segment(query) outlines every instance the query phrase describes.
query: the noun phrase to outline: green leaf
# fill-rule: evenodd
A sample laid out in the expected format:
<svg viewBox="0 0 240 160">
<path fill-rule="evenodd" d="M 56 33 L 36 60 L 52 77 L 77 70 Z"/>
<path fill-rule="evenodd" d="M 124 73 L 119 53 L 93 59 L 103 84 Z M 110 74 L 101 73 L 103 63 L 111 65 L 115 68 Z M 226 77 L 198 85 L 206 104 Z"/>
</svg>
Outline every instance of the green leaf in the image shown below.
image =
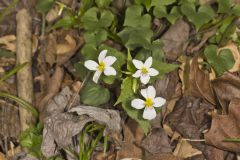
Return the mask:
<svg viewBox="0 0 240 160">
<path fill-rule="evenodd" d="M 121 39 L 125 45 L 125 46 L 131 50 L 132 50 L 138 47 L 143 47 L 147 49 L 150 48 L 151 44 L 151 38 L 153 34 L 152 30 L 148 28 L 136 27 L 126 27 L 125 29 L 118 33 L 118 34 Z"/>
<path fill-rule="evenodd" d="M 109 6 L 112 1 L 113 0 L 95 0 L 96 3 L 98 7 L 102 8 L 105 7 Z"/>
<path fill-rule="evenodd" d="M 95 31 L 97 29 L 101 28 L 105 28 L 109 27 L 112 23 L 114 18 L 114 15 L 109 11 L 102 11 L 99 18 L 98 17 L 97 15 L 99 11 L 98 10 L 96 7 L 92 7 L 94 8 L 91 8 L 87 11 L 85 13 L 82 17 L 81 20 L 85 29 L 89 31 Z"/>
<path fill-rule="evenodd" d="M 31 155 L 38 157 L 36 158 L 42 159 L 43 156 L 41 151 L 42 135 L 43 125 L 41 124 L 36 125 L 38 126 L 33 126 L 22 132 L 19 139 L 20 139 L 20 143 L 22 147 L 26 148 Z"/>
<path fill-rule="evenodd" d="M 79 77 L 81 81 L 82 80 L 83 81 L 87 75 L 88 73 L 88 71 L 84 65 L 83 62 L 78 62 L 80 63 L 76 63 L 75 62 L 74 67 L 76 71 L 77 76 L 76 77 L 80 76 Z"/>
<path fill-rule="evenodd" d="M 231 13 L 231 7 L 233 3 L 233 1 L 231 0 L 218 0 L 218 13 L 228 13 L 230 11 Z"/>
<path fill-rule="evenodd" d="M 213 45 L 208 45 L 204 51 L 204 54 L 208 62 L 212 67 L 218 76 L 220 76 L 225 72 L 232 68 L 235 62 L 234 58 L 230 50 L 229 49 L 225 49 L 220 51 L 218 55 L 217 52 L 217 46 Z"/>
<path fill-rule="evenodd" d="M 135 4 L 143 4 L 146 8 L 148 11 L 149 11 L 152 6 L 152 4 L 151 6 L 152 0 L 135 0 Z"/>
<path fill-rule="evenodd" d="M 197 30 L 203 25 L 205 24 L 214 18 L 214 14 L 215 15 L 213 10 L 210 6 L 204 5 L 199 7 L 197 11 L 195 5 L 188 3 L 181 5 L 181 10 L 183 14 L 187 17 L 190 22 L 191 22 L 196 26 Z"/>
<path fill-rule="evenodd" d="M 152 0 L 152 4 L 150 5 L 155 6 L 164 6 L 169 5 L 177 1 L 175 0 Z"/>
<path fill-rule="evenodd" d="M 142 15 L 143 9 L 144 8 L 140 5 L 133 5 L 127 8 L 125 17 L 124 26 L 135 27 L 143 27 L 148 28 L 150 27 L 151 17 L 149 14 Z"/>
<path fill-rule="evenodd" d="M 55 1 L 56 0 L 38 0 L 36 7 L 37 11 L 43 13 L 45 13 L 49 11 L 52 7 Z"/>
<path fill-rule="evenodd" d="M 90 60 L 88 59 L 94 60 L 96 61 L 98 57 L 98 52 L 95 45 L 90 43 L 91 44 L 85 44 L 82 49 L 81 52 L 81 53 L 84 57 L 85 60 Z"/>
<path fill-rule="evenodd" d="M 73 26 L 77 25 L 77 19 L 75 19 L 74 15 L 70 15 L 72 14 L 68 15 L 67 15 L 61 19 L 56 22 L 51 28 L 52 29 L 62 28 L 66 28 L 75 27 Z"/>
<path fill-rule="evenodd" d="M 85 32 L 84 35 L 85 42 L 89 44 L 90 43 L 94 45 L 94 46 L 98 46 L 99 45 L 106 40 L 107 40 L 107 36 L 108 34 L 106 30 L 100 29 L 93 32 Z"/>
<path fill-rule="evenodd" d="M 81 0 L 80 10 L 79 8 L 80 15 L 82 15 L 90 8 L 91 8 L 94 3 L 94 0 Z"/>
<path fill-rule="evenodd" d="M 165 6 L 160 5 L 156 7 L 155 7 L 153 12 L 154 16 L 157 16 L 155 17 L 160 18 L 167 17 L 168 13 L 167 15 L 167 10 Z"/>
<path fill-rule="evenodd" d="M 139 123 L 139 124 L 143 129 L 145 134 L 147 134 L 150 128 L 150 122 L 142 118 L 143 111 L 142 110 L 138 110 L 132 107 L 131 104 L 131 100 L 134 99 L 134 92 L 132 87 L 134 84 L 134 79 L 132 77 L 128 77 L 124 79 L 121 86 L 121 93 L 115 105 L 121 103 L 123 108 L 127 113 L 129 117 L 130 117 Z"/>
<path fill-rule="evenodd" d="M 179 65 L 175 64 L 170 64 L 166 63 L 153 59 L 153 62 L 152 67 L 158 70 L 159 72 L 159 76 L 162 76 L 172 71 L 173 71 L 179 67 Z"/>
<path fill-rule="evenodd" d="M 97 106 L 104 104 L 106 104 L 110 99 L 110 93 L 108 89 L 104 88 L 99 85 L 92 82 L 88 82 L 82 89 L 80 93 L 80 95 L 82 103 L 86 105 Z"/>
</svg>

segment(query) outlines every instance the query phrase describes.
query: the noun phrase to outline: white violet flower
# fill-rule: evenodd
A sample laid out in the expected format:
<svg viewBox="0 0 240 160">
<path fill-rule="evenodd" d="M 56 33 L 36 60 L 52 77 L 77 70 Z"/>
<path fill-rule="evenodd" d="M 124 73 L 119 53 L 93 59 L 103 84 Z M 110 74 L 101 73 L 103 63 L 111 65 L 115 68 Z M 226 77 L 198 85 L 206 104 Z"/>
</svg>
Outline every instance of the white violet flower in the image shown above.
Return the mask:
<svg viewBox="0 0 240 160">
<path fill-rule="evenodd" d="M 152 63 L 152 57 L 149 57 L 145 62 L 144 64 L 142 61 L 141 61 L 134 59 L 132 61 L 134 65 L 138 70 L 132 75 L 133 77 L 137 78 L 141 77 L 140 78 L 141 83 L 146 84 L 149 82 L 150 78 L 150 76 L 155 76 L 159 74 L 159 73 L 156 69 L 152 68 L 151 69 Z"/>
<path fill-rule="evenodd" d="M 92 71 L 97 71 L 94 73 L 93 80 L 96 84 L 97 83 L 99 78 L 103 72 L 104 74 L 104 75 L 108 76 L 112 75 L 116 75 L 116 71 L 111 65 L 117 60 L 116 57 L 112 56 L 107 56 L 106 58 L 107 50 L 102 50 L 99 55 L 98 58 L 98 63 L 92 60 L 89 60 L 85 61 L 84 66 L 88 69 Z"/>
<path fill-rule="evenodd" d="M 137 109 L 141 109 L 145 108 L 143 114 L 143 118 L 149 120 L 151 120 L 155 118 L 156 116 L 156 112 L 154 108 L 155 107 L 159 107 L 163 106 L 166 102 L 166 100 L 164 98 L 160 97 L 156 97 L 156 91 L 154 87 L 152 86 L 147 87 L 149 88 L 143 89 L 141 91 L 141 95 L 146 99 L 144 100 L 138 98 L 131 101 L 131 106 Z"/>
</svg>

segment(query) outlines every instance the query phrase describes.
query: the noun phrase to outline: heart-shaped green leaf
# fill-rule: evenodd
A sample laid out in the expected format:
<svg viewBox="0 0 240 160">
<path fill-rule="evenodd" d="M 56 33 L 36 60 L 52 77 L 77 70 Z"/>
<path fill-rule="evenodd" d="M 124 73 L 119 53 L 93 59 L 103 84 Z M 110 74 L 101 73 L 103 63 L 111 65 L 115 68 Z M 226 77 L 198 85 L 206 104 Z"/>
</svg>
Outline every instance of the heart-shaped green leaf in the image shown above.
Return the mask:
<svg viewBox="0 0 240 160">
<path fill-rule="evenodd" d="M 97 106 L 107 103 L 110 99 L 110 93 L 108 89 L 104 88 L 99 85 L 92 82 L 88 82 L 83 88 L 81 91 L 80 95 L 81 99 L 81 102 L 86 105 Z"/>
<path fill-rule="evenodd" d="M 217 46 L 213 45 L 209 45 L 204 51 L 204 54 L 208 62 L 212 67 L 218 76 L 220 76 L 225 72 L 232 68 L 235 62 L 234 58 L 231 51 L 228 49 L 221 50 L 217 55 Z"/>
<path fill-rule="evenodd" d="M 151 16 L 148 14 L 142 15 L 143 9 L 144 8 L 140 5 L 133 5 L 127 8 L 125 17 L 124 26 L 135 27 L 142 27 L 149 28 L 150 26 Z"/>
<path fill-rule="evenodd" d="M 191 22 L 196 26 L 197 30 L 203 25 L 205 24 L 214 18 L 214 14 L 215 15 L 213 10 L 210 6 L 206 5 L 203 5 L 198 8 L 198 10 L 196 10 L 196 8 L 194 4 L 186 3 L 181 6 L 181 11 L 188 19 Z"/>
</svg>

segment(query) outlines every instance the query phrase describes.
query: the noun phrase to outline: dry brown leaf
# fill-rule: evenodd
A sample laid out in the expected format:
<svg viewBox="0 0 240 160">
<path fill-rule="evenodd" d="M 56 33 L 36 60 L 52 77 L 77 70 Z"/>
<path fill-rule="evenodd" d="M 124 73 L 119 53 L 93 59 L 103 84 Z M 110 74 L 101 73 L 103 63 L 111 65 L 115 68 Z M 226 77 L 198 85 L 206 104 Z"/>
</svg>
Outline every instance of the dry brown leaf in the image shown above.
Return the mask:
<svg viewBox="0 0 240 160">
<path fill-rule="evenodd" d="M 208 112 L 215 108 L 213 106 L 205 102 L 203 102 L 199 99 L 196 99 L 192 97 L 184 97 L 177 101 L 173 111 L 167 116 L 164 124 L 170 127 L 171 127 L 172 131 L 177 131 L 182 137 L 190 139 L 201 139 L 203 135 L 202 132 L 207 129 L 209 128 L 210 121 L 210 117 L 208 114 Z M 205 147 L 202 143 L 198 142 L 193 142 L 195 143 L 191 143 L 194 147 L 203 151 Z"/>
<path fill-rule="evenodd" d="M 61 43 L 56 45 L 56 54 L 58 55 L 71 54 L 71 53 L 76 47 L 76 42 L 74 38 L 69 35 L 67 35 L 66 34 L 65 39 L 67 43 Z"/>
<path fill-rule="evenodd" d="M 209 74 L 200 69 L 198 63 L 198 58 L 197 56 L 193 58 L 190 68 L 189 77 L 189 87 L 187 91 L 186 90 L 186 94 L 192 96 L 200 98 L 204 98 L 208 101 L 213 104 L 216 104 L 215 99 L 215 97 L 212 88 L 209 78 Z"/>
<path fill-rule="evenodd" d="M 123 141 L 121 149 L 118 151 L 117 152 L 117 158 L 115 159 L 119 160 L 125 158 L 142 158 L 143 154 L 143 150 L 135 144 L 140 143 L 144 136 L 144 132 L 143 131 L 136 122 L 131 119 L 129 119 L 126 124 L 123 125 L 123 131 L 124 141 Z"/>
<path fill-rule="evenodd" d="M 225 113 L 227 112 L 227 108 L 231 100 L 235 98 L 239 98 L 240 100 L 240 78 L 232 73 L 226 72 L 225 74 L 218 78 L 212 81 L 212 85 L 213 87 L 219 102 L 221 105 L 223 109 L 224 114 Z"/>
<path fill-rule="evenodd" d="M 239 118 L 240 112 L 240 100 L 238 99 L 233 99 L 230 104 L 229 107 L 229 111 L 228 115 L 213 115 L 212 124 L 210 130 L 204 135 L 206 140 L 206 143 L 212 145 L 213 145 L 221 149 L 233 152 L 240 152 L 240 143 L 228 142 L 222 142 L 227 138 L 240 138 L 240 116 Z"/>
<path fill-rule="evenodd" d="M 150 155 L 146 156 L 144 160 L 182 160 L 182 158 L 174 156 L 174 155 L 167 153 L 161 153 L 163 154 Z"/>
<path fill-rule="evenodd" d="M 6 160 L 6 159 L 4 154 L 0 152 L 0 160 Z"/>
<path fill-rule="evenodd" d="M 185 158 L 192 157 L 197 155 L 201 155 L 203 153 L 200 150 L 193 148 L 191 144 L 186 141 L 187 140 L 180 139 L 173 153 L 174 155 L 178 157 Z"/>
<path fill-rule="evenodd" d="M 170 27 L 168 31 L 162 36 L 162 38 L 164 45 L 163 50 L 166 54 L 166 58 L 170 60 L 176 60 L 186 49 L 188 42 L 189 35 L 190 29 L 189 25 L 184 20 L 180 19 L 181 20 L 176 21 L 176 23 Z"/>
<path fill-rule="evenodd" d="M 170 153 L 172 150 L 172 148 L 170 144 L 170 140 L 168 136 L 162 128 L 154 128 L 148 136 L 141 142 L 141 146 L 147 151 L 152 154 L 166 153 Z"/>
<path fill-rule="evenodd" d="M 12 52 L 16 52 L 16 36 L 14 35 L 5 35 L 7 36 L 0 37 L 0 44 L 4 45 L 1 47 L 5 49 L 6 49 Z"/>
<path fill-rule="evenodd" d="M 178 73 L 177 70 L 176 71 L 170 72 L 167 76 L 162 79 L 156 81 L 154 85 L 154 86 L 156 89 L 156 94 L 159 96 L 163 97 L 168 100 L 169 100 L 173 97 L 179 97 L 181 94 L 181 89 L 179 94 L 178 90 L 179 91 L 177 87 L 178 87 L 179 81 Z"/>
</svg>

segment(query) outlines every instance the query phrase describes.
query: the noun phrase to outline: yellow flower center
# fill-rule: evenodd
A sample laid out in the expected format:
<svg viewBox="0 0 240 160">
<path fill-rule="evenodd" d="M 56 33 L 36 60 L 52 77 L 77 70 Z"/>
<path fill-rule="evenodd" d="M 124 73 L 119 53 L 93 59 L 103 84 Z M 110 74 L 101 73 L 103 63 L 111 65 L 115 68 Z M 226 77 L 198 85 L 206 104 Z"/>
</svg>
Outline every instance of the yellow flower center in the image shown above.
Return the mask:
<svg viewBox="0 0 240 160">
<path fill-rule="evenodd" d="M 146 108 L 147 107 L 151 107 L 153 104 L 153 100 L 150 98 L 146 98 L 145 103 Z"/>
<path fill-rule="evenodd" d="M 100 62 L 98 68 L 99 71 L 103 71 L 105 68 L 105 63 L 104 62 Z"/>
<path fill-rule="evenodd" d="M 141 69 L 143 74 L 147 74 L 148 73 L 148 69 L 144 67 L 141 68 L 143 69 Z"/>
</svg>

